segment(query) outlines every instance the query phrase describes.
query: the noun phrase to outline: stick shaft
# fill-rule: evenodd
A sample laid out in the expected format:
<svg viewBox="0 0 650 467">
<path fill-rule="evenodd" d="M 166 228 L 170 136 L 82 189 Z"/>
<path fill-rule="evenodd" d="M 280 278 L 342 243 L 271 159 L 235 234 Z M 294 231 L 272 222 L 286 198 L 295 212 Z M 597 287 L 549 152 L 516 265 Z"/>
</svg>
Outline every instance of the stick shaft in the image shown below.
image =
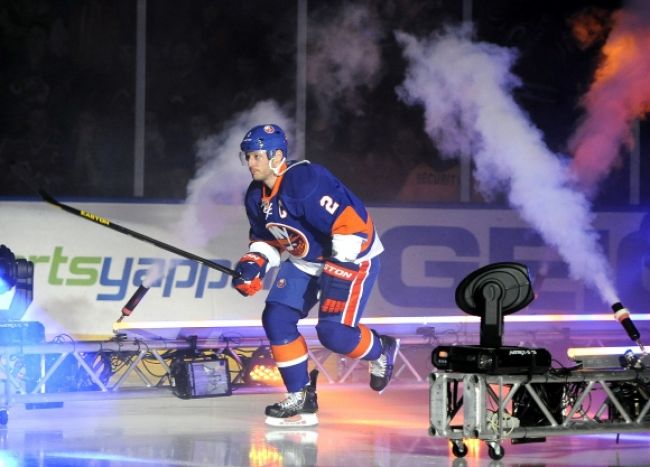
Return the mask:
<svg viewBox="0 0 650 467">
<path fill-rule="evenodd" d="M 214 269 L 234 277 L 239 277 L 239 273 L 234 270 L 197 255 L 130 229 L 114 223 L 107 219 L 84 210 L 78 209 L 60 202 L 44 191 L 39 189 L 38 191 L 42 199 L 47 202 L 62 209 L 67 212 L 78 216 L 95 223 L 148 243 L 186 258 L 196 261 Z"/>
</svg>

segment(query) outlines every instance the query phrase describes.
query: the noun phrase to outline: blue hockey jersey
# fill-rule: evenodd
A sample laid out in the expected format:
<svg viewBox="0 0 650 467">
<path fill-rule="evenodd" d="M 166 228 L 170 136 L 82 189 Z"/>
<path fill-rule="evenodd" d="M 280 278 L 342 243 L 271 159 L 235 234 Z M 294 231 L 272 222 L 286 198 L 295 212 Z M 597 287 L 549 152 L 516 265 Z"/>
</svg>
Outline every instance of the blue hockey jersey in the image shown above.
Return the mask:
<svg viewBox="0 0 650 467">
<path fill-rule="evenodd" d="M 295 262 L 321 263 L 333 255 L 333 237 L 338 236 L 354 236 L 359 238 L 360 249 L 354 261 L 358 262 L 371 258 L 384 251 L 371 218 L 362 202 L 328 170 L 319 164 L 313 164 L 308 161 L 288 162 L 286 170 L 277 180 L 271 191 L 261 182 L 253 181 L 248 188 L 245 199 L 246 212 L 250 223 L 250 242 L 262 241 L 276 248 L 279 253 L 286 252 L 290 254 L 290 259 Z"/>
</svg>

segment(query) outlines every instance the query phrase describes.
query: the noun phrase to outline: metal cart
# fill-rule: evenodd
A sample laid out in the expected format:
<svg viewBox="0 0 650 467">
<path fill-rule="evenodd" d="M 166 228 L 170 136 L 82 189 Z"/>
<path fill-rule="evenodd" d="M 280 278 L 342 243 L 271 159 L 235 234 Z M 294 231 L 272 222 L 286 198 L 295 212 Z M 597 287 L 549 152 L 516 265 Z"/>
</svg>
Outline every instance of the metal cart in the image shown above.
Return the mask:
<svg viewBox="0 0 650 467">
<path fill-rule="evenodd" d="M 430 435 L 447 438 L 452 444 L 452 452 L 457 457 L 464 457 L 467 453 L 466 439 L 480 439 L 487 444 L 489 456 L 495 460 L 501 459 L 505 453 L 502 443 L 509 438 L 513 444 L 536 441 L 544 441 L 546 436 L 650 431 L 650 369 L 620 369 L 607 370 L 552 370 L 542 375 L 498 375 L 439 372 L 430 373 Z"/>
</svg>

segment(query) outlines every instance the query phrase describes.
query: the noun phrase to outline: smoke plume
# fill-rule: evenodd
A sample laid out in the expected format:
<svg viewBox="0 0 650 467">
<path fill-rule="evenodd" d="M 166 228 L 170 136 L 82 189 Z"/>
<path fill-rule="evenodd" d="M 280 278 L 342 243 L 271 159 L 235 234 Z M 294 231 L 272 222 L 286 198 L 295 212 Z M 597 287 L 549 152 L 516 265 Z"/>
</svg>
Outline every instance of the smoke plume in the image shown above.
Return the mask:
<svg viewBox="0 0 650 467">
<path fill-rule="evenodd" d="M 650 2 L 643 0 L 635 0 L 627 3 L 627 7 L 614 13 L 613 18 L 613 26 L 602 50 L 602 57 L 589 90 L 582 99 L 581 104 L 586 111 L 583 119 L 570 140 L 570 147 L 574 158 L 572 169 L 587 193 L 592 194 L 596 191 L 598 183 L 607 175 L 619 158 L 621 147 L 632 148 L 634 142 L 631 130 L 631 124 L 634 119 L 644 116 L 650 109 L 650 58 Z M 574 31 L 582 31 L 589 25 L 603 23 L 584 18 L 574 26 Z M 592 33 L 586 36 L 596 35 Z"/>
<path fill-rule="evenodd" d="M 405 33 L 396 33 L 408 63 L 406 78 L 397 91 L 400 98 L 408 104 L 422 104 L 425 116 L 425 130 L 445 157 L 468 157 L 474 161 L 476 178 L 482 191 L 487 194 L 506 190 L 510 203 L 531 226 L 536 229 L 549 245 L 554 245 L 568 265 L 572 278 L 582 280 L 599 291 L 605 303 L 615 303 L 616 294 L 610 278 L 610 270 L 591 225 L 593 219 L 588 201 L 583 194 L 571 189 L 570 172 L 559 157 L 548 150 L 539 131 L 516 104 L 511 93 L 520 81 L 509 71 L 517 56 L 515 51 L 490 44 L 470 41 L 471 28 L 449 29 L 439 36 L 419 40 Z"/>
<path fill-rule="evenodd" d="M 218 233 L 230 220 L 226 218 L 219 211 L 218 205 L 229 204 L 243 205 L 243 196 L 251 180 L 250 172 L 242 164 L 239 158 L 240 144 L 246 132 L 254 126 L 266 123 L 274 123 L 285 129 L 289 143 L 289 159 L 301 159 L 303 155 L 293 154 L 291 146 L 294 123 L 273 99 L 257 103 L 254 107 L 235 116 L 219 134 L 212 135 L 197 142 L 197 155 L 199 168 L 195 177 L 188 183 L 188 192 L 181 224 L 181 229 L 184 243 L 200 246 L 204 245 Z"/>
<path fill-rule="evenodd" d="M 234 204 L 243 206 L 243 197 L 251 179 L 249 172 L 239 159 L 240 143 L 247 131 L 254 126 L 266 123 L 275 123 L 284 129 L 288 136 L 289 144 L 289 158 L 300 159 L 303 155 L 293 154 L 291 145 L 294 123 L 274 100 L 258 102 L 252 109 L 240 113 L 227 123 L 220 133 L 211 135 L 196 142 L 198 171 L 195 176 L 188 184 L 188 193 L 181 219 L 175 229 L 177 239 L 174 241 L 183 247 L 205 247 L 209 241 L 222 231 L 223 227 L 235 221 L 240 221 L 244 213 L 243 208 L 235 214 L 223 211 L 220 206 Z M 149 287 L 168 274 L 168 263 L 153 265 L 147 272 L 143 284 Z"/>
<path fill-rule="evenodd" d="M 361 90 L 374 88 L 379 80 L 381 67 L 381 52 L 379 43 L 383 35 L 381 23 L 374 10 L 358 5 L 346 4 L 333 18 L 319 25 L 309 27 L 307 82 L 322 113 L 329 114 L 330 107 L 337 103 L 343 106 L 346 110 L 359 113 L 362 103 Z"/>
</svg>

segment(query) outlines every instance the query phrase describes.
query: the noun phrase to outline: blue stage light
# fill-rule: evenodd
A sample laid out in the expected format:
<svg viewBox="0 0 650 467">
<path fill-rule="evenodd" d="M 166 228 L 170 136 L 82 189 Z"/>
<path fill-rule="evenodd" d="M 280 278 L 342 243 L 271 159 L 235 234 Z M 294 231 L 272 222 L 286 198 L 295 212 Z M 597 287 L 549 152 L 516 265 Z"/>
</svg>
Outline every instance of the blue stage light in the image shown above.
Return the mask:
<svg viewBox="0 0 650 467">
<path fill-rule="evenodd" d="M 0 245 L 0 294 L 3 294 L 11 290 L 16 285 L 16 258 L 9 248 L 4 245 Z"/>
<path fill-rule="evenodd" d="M 15 321 L 20 320 L 31 303 L 33 298 L 33 288 L 34 266 L 32 262 L 24 259 L 16 258 L 14 254 L 9 248 L 4 245 L 0 245 L 0 295 L 15 289 L 9 308 L 4 310 L 0 310 L 0 321 Z"/>
</svg>

